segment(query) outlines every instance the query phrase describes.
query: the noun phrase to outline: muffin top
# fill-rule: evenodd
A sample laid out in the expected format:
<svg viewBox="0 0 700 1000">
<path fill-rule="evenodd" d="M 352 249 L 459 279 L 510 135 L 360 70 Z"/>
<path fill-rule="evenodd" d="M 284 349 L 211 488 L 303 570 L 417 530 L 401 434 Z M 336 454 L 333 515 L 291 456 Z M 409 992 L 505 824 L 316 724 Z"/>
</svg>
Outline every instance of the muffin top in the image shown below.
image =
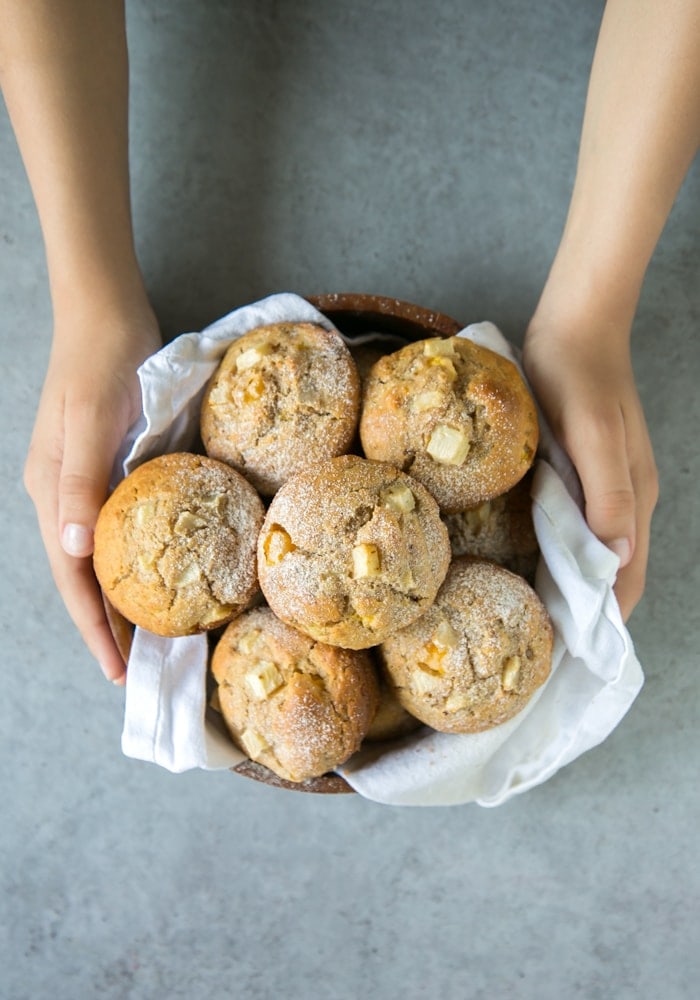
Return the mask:
<svg viewBox="0 0 700 1000">
<path fill-rule="evenodd" d="M 538 424 L 535 404 L 515 365 L 498 354 L 461 337 L 427 339 L 410 344 L 378 360 L 364 383 L 359 435 L 365 455 L 371 459 L 388 462 L 411 474 L 431 492 L 444 512 L 451 513 L 474 507 L 511 489 L 532 465 L 538 441 Z"/>
<path fill-rule="evenodd" d="M 270 606 L 280 618 L 324 642 L 349 648 L 368 648 L 416 618 L 431 603 L 447 571 L 450 557 L 449 539 L 435 501 L 419 482 L 391 466 L 349 455 L 313 465 L 288 481 L 271 501 L 259 539 L 258 559 L 261 587 Z"/>
<path fill-rule="evenodd" d="M 129 621 L 161 636 L 188 635 L 221 625 L 245 608 L 258 591 L 255 546 L 265 511 L 261 500 L 251 485 L 231 467 L 208 458 L 185 452 L 159 456 L 134 469 L 117 487 L 101 509 L 95 531 L 94 569 L 103 591 L 112 604 Z"/>
<path fill-rule="evenodd" d="M 386 640 L 378 652 L 400 703 L 412 714 L 439 732 L 475 733 L 503 723 L 522 710 L 550 673 L 554 632 L 547 612 L 535 591 L 521 577 L 490 561 L 467 557 L 455 558 L 433 605 L 415 623 Z"/>
<path fill-rule="evenodd" d="M 443 516 L 450 538 L 453 555 L 473 555 L 494 561 L 533 582 L 539 556 L 539 548 L 532 516 L 532 502 L 530 494 L 532 477 L 529 471 L 510 491 L 469 510 Z"/>
<path fill-rule="evenodd" d="M 312 323 L 279 323 L 256 328 L 232 343 L 206 389 L 201 408 L 201 433 L 206 452 L 209 456 L 230 464 L 244 475 L 263 496 L 272 496 L 287 479 L 309 463 L 342 454 L 350 448 L 356 433 L 359 411 L 359 378 L 353 359 L 339 334 Z"/>
<path fill-rule="evenodd" d="M 378 700 L 378 684 L 374 668 L 367 652 L 341 649 L 321 643 L 278 620 L 270 609 L 262 607 L 247 611 L 229 625 L 217 644 L 212 657 L 212 672 L 217 682 L 220 708 L 233 739 L 250 758 L 268 767 L 282 778 L 296 782 L 319 776 L 337 767 L 358 749 L 376 711 Z"/>
</svg>

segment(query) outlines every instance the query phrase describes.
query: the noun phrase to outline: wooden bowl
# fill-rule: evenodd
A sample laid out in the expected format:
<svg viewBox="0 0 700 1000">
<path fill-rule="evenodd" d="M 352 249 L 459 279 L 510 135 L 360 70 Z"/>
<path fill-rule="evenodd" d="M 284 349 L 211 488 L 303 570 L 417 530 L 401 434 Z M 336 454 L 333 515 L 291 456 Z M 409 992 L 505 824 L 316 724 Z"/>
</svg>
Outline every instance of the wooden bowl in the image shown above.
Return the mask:
<svg viewBox="0 0 700 1000">
<path fill-rule="evenodd" d="M 316 296 L 307 296 L 308 301 L 331 320 L 341 333 L 351 336 L 369 332 L 380 332 L 398 335 L 408 340 L 419 340 L 427 337 L 440 336 L 448 337 L 456 335 L 463 325 L 450 317 L 414 304 L 388 297 L 350 293 L 329 293 Z M 248 760 L 232 768 L 236 773 L 272 786 L 297 791 L 327 794 L 349 793 L 354 791 L 341 776 L 331 773 L 298 783 L 286 781 L 258 763 Z M 127 663 L 133 635 L 133 626 L 105 599 L 106 616 L 122 658 Z"/>
</svg>

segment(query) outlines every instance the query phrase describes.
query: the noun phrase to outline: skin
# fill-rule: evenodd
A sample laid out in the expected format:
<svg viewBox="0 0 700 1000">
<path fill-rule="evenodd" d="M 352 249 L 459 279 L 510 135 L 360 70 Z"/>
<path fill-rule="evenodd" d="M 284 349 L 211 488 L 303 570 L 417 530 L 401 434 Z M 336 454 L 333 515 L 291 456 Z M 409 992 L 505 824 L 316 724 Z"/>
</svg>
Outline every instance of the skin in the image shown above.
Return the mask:
<svg viewBox="0 0 700 1000">
<path fill-rule="evenodd" d="M 40 529 L 56 583 L 70 615 L 107 678 L 122 684 L 125 668 L 109 630 L 91 564 L 93 531 L 118 445 L 142 405 L 135 369 L 161 342 L 135 255 L 130 209 L 127 140 L 128 69 L 123 0 L 0 0 L 0 82 L 36 201 L 46 249 L 54 316 L 52 351 L 25 469 L 26 487 L 36 507 Z M 605 12 L 590 81 L 575 188 L 563 237 L 524 344 L 525 367 L 547 416 L 579 472 L 586 499 L 586 516 L 593 531 L 622 556 L 616 592 L 626 618 L 643 592 L 650 524 L 658 489 L 652 451 L 631 368 L 629 338 L 644 273 L 682 179 L 697 149 L 700 100 L 700 5 L 697 0 L 610 0 Z"/>
<path fill-rule="evenodd" d="M 100 507 L 106 496 L 113 458 L 127 428 L 140 411 L 141 397 L 135 369 L 161 345 L 158 327 L 145 292 L 134 249 L 130 207 L 127 150 L 127 57 L 123 4 L 106 0 L 16 0 L 1 0 L 0 5 L 0 82 L 33 190 L 46 247 L 54 317 L 54 333 L 49 364 L 25 469 L 25 485 L 34 503 L 52 572 L 68 611 L 108 679 L 123 683 L 125 668 L 106 621 L 101 595 L 92 571 L 93 530 Z"/>
<path fill-rule="evenodd" d="M 649 434 L 635 384 L 630 354 L 630 333 L 646 269 L 679 188 L 700 142 L 700 3 L 696 0 L 610 0 L 605 10 L 592 69 L 582 131 L 577 174 L 564 234 L 524 343 L 525 369 L 547 417 L 577 470 L 584 490 L 586 518 L 593 532 L 621 557 L 615 591 L 624 617 L 628 618 L 644 590 L 652 513 L 658 497 L 658 479 Z"/>
</svg>

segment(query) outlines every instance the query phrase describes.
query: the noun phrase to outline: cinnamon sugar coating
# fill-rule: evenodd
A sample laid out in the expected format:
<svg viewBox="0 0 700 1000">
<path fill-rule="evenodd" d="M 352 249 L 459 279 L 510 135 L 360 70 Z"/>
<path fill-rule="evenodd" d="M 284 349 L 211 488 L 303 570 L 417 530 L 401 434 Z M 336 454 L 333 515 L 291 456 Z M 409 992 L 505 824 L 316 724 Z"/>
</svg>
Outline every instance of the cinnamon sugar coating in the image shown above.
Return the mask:
<svg viewBox="0 0 700 1000">
<path fill-rule="evenodd" d="M 219 706 L 233 740 L 249 757 L 266 766 L 280 777 L 295 782 L 322 775 L 346 761 L 359 747 L 376 711 L 378 700 L 378 682 L 368 652 L 344 650 L 320 643 L 278 620 L 269 608 L 258 608 L 244 613 L 229 625 L 213 651 L 211 669 L 218 686 Z"/>
<path fill-rule="evenodd" d="M 435 501 L 419 482 L 389 465 L 347 455 L 311 466 L 287 482 L 271 501 L 259 539 L 258 560 L 261 589 L 278 617 L 323 642 L 354 649 L 375 646 L 391 633 L 415 620 L 432 602 L 446 574 L 450 556 L 449 538 Z"/>
<path fill-rule="evenodd" d="M 378 675 L 379 679 L 379 705 L 364 740 L 365 744 L 386 742 L 398 739 L 414 732 L 421 727 L 421 723 L 416 717 L 411 715 L 401 704 L 394 689 L 380 671 Z"/>
<path fill-rule="evenodd" d="M 101 510 L 95 531 L 94 569 L 104 593 L 117 610 L 132 623 L 165 637 L 191 634 L 221 626 L 243 610 L 258 593 L 255 545 L 265 509 L 253 487 L 228 465 L 189 453 L 176 453 L 158 457 L 139 466 L 118 485 Z"/>
<path fill-rule="evenodd" d="M 529 471 L 510 491 L 479 506 L 460 513 L 445 515 L 443 519 L 447 527 L 454 556 L 470 555 L 492 560 L 523 577 L 532 584 L 534 580 L 539 554 L 539 547 L 534 529 L 530 491 L 532 477 Z"/>
<path fill-rule="evenodd" d="M 359 415 L 359 377 L 351 354 L 339 334 L 312 323 L 280 323 L 256 328 L 232 343 L 206 389 L 201 408 L 201 435 L 208 455 L 231 465 L 243 474 L 262 495 L 271 497 L 287 479 L 312 461 L 321 460 L 345 453 L 353 443 Z"/>
<path fill-rule="evenodd" d="M 377 361 L 364 383 L 359 435 L 367 458 L 391 463 L 414 476 L 433 494 L 443 512 L 453 513 L 477 506 L 511 489 L 533 463 L 538 441 L 538 419 L 534 402 L 515 365 L 498 354 L 461 337 L 416 341 Z"/>
<path fill-rule="evenodd" d="M 435 602 L 417 622 L 386 640 L 378 650 L 387 676 L 401 704 L 415 717 L 438 731 L 453 733 L 476 733 L 504 723 L 520 712 L 547 678 L 551 669 L 553 630 L 548 613 L 534 590 L 520 577 L 494 563 L 469 557 L 455 558 Z"/>
</svg>

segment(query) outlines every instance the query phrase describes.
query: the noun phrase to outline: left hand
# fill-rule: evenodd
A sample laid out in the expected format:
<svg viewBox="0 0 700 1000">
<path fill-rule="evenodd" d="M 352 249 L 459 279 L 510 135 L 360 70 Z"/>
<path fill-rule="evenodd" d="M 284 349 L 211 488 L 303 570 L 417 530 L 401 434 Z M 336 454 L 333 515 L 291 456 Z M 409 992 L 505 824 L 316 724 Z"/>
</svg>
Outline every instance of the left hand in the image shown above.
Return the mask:
<svg viewBox="0 0 700 1000">
<path fill-rule="evenodd" d="M 528 330 L 524 345 L 523 361 L 526 373 L 551 428 L 572 461 L 583 487 L 586 520 L 594 534 L 620 557 L 620 567 L 614 589 L 624 620 L 628 619 L 642 595 L 645 584 L 652 514 L 658 498 L 658 477 L 649 435 L 633 374 L 627 337 L 597 328 L 591 318 L 591 329 L 579 330 L 539 323 L 536 317 Z"/>
</svg>

